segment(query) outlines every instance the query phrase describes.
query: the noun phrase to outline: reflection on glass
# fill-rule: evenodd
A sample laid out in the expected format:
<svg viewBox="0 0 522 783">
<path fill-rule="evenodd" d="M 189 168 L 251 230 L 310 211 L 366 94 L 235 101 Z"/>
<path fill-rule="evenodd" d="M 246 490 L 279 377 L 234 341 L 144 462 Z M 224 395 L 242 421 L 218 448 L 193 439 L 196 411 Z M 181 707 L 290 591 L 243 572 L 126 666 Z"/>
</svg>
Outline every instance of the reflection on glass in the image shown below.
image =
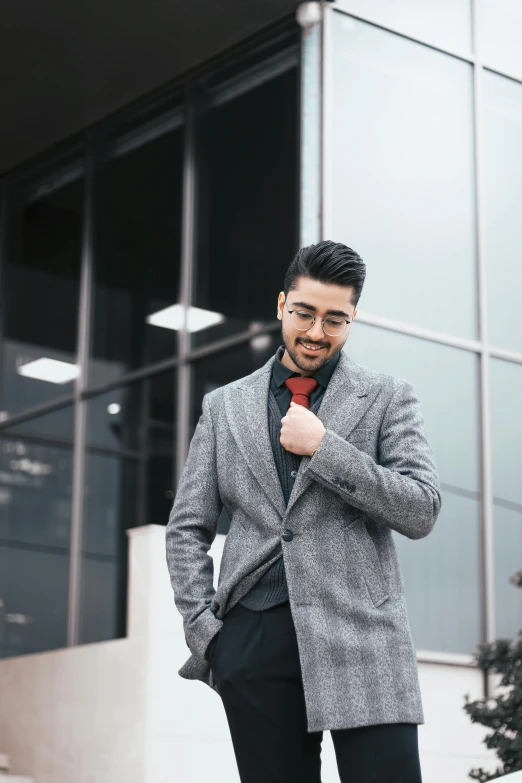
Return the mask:
<svg viewBox="0 0 522 783">
<path fill-rule="evenodd" d="M 472 29 L 470 0 L 418 0 L 396 0 L 392 3 L 387 0 L 338 0 L 336 6 L 354 14 L 367 17 L 379 24 L 391 27 L 414 38 L 418 38 L 442 47 L 465 53 L 471 51 L 471 35 Z"/>
<path fill-rule="evenodd" d="M 216 320 L 192 332 L 194 347 L 249 328 L 254 323 L 275 321 L 277 295 L 282 288 L 284 275 L 297 249 L 298 105 L 297 95 L 298 79 L 297 68 L 292 69 L 208 111 L 200 120 L 199 139 L 200 181 L 198 191 L 198 265 L 194 289 L 194 304 L 208 317 Z"/>
<path fill-rule="evenodd" d="M 522 7 L 519 0 L 474 0 L 477 4 L 478 32 L 478 50 L 481 58 L 487 65 L 516 76 L 522 77 L 522 50 L 520 43 L 522 36 Z"/>
<path fill-rule="evenodd" d="M 521 260 L 522 232 L 521 207 L 522 195 L 522 85 L 516 82 L 486 71 L 483 78 L 484 98 L 485 144 L 484 184 L 485 188 L 485 230 L 489 326 L 489 338 L 491 343 L 497 346 L 522 352 L 522 329 L 518 327 L 522 285 L 522 265 Z"/>
<path fill-rule="evenodd" d="M 353 247 L 368 264 L 368 274 L 360 305 L 364 311 L 466 337 L 476 337 L 475 250 L 472 84 L 472 68 L 469 64 L 334 11 L 328 65 L 331 81 L 330 118 L 326 141 L 326 222 L 330 238 Z"/>
<path fill-rule="evenodd" d="M 65 647 L 67 622 L 72 466 L 72 416 L 71 412 L 52 422 L 46 422 L 46 415 L 25 423 L 22 433 L 18 427 L 0 432 L 0 658 Z M 50 434 L 54 425 L 54 437 Z"/>
<path fill-rule="evenodd" d="M 86 471 L 86 484 L 84 512 L 84 537 L 82 549 L 81 596 L 80 611 L 80 643 L 87 643 L 112 639 L 125 635 L 127 556 L 126 530 L 135 525 L 139 462 L 114 455 L 106 455 L 90 451 L 87 456 Z"/>
<path fill-rule="evenodd" d="M 510 577 L 521 570 L 522 536 L 522 489 L 521 476 L 522 454 L 522 418 L 520 414 L 520 402 L 522 398 L 522 366 L 492 358 L 490 366 L 491 374 L 491 411 L 495 544 L 496 636 L 514 637 L 520 628 L 522 615 L 522 592 L 510 583 Z"/>
<path fill-rule="evenodd" d="M 415 542 L 393 533 L 404 577 L 413 636 L 418 649 L 473 653 L 480 638 L 479 533 L 480 498 L 479 471 L 479 446 L 478 361 L 475 354 L 356 322 L 344 349 L 358 363 L 409 381 L 413 384 L 419 399 L 443 492 L 441 513 L 432 532 L 424 539 Z"/>
<path fill-rule="evenodd" d="M 134 369 L 176 354 L 180 314 L 174 308 L 179 305 L 183 144 L 183 130 L 176 111 L 148 123 L 146 130 L 135 129 L 131 144 L 126 137 L 115 140 L 104 169 L 99 206 L 98 229 L 95 246 L 94 337 L 90 374 L 90 384 L 109 382 Z"/>
<path fill-rule="evenodd" d="M 83 179 L 80 168 L 72 164 L 64 169 L 54 169 L 41 180 L 25 185 L 10 185 L 10 206 L 5 227 L 6 245 L 2 298 L 5 338 L 2 348 L 2 365 L 1 410 L 11 414 L 72 392 L 78 372 L 76 355 L 79 285 L 82 239 Z"/>
<path fill-rule="evenodd" d="M 169 372 L 92 398 L 87 402 L 87 453 L 84 507 L 84 534 L 82 550 L 82 571 L 80 625 L 80 639 L 82 643 L 100 641 L 125 635 L 127 576 L 127 530 L 132 527 L 150 524 L 166 525 L 174 496 L 174 464 L 176 397 L 176 373 Z"/>
</svg>

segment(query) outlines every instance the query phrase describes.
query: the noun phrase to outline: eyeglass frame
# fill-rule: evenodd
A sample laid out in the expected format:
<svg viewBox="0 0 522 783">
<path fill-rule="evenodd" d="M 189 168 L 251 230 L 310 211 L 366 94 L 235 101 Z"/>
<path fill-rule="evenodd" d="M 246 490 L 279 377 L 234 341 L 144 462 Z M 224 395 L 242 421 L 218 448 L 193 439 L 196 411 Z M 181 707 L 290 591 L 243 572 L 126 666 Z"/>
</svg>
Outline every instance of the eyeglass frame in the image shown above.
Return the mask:
<svg viewBox="0 0 522 783">
<path fill-rule="evenodd" d="M 294 312 L 305 312 L 310 315 L 311 315 L 313 319 L 311 325 L 305 329 L 299 329 L 299 327 L 294 326 L 293 322 L 291 322 L 293 327 L 297 330 L 305 332 L 309 330 L 314 326 L 317 319 L 316 315 L 307 311 L 295 308 L 291 311 L 288 307 L 286 297 L 284 303 L 290 316 Z M 346 333 L 348 326 L 355 320 L 353 315 L 349 321 L 341 316 L 337 316 L 340 320 L 344 320 L 346 324 L 345 328 L 340 334 L 336 335 L 331 335 L 325 331 L 324 326 L 324 320 L 330 316 L 325 316 L 321 319 L 321 323 L 322 329 L 324 334 L 333 337 L 339 337 Z"/>
</svg>

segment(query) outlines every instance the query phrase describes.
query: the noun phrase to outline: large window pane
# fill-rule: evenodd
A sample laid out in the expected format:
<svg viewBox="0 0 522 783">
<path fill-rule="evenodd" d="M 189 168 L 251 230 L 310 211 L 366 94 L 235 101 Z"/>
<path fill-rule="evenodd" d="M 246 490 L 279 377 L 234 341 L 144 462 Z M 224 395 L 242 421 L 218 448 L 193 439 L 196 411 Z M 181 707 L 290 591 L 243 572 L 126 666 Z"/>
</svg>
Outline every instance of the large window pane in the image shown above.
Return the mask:
<svg viewBox="0 0 522 783">
<path fill-rule="evenodd" d="M 471 0 L 413 0 L 396 0 L 392 3 L 387 0 L 337 0 L 337 6 L 356 15 L 368 17 L 372 21 L 385 26 L 389 26 L 415 38 L 419 38 L 435 45 L 465 53 L 471 51 Z"/>
<path fill-rule="evenodd" d="M 418 394 L 443 491 L 442 510 L 433 531 L 424 539 L 414 542 L 394 532 L 395 540 L 404 577 L 413 636 L 418 649 L 472 653 L 480 639 L 479 520 L 480 510 L 478 408 L 478 361 L 475 354 L 370 326 L 356 323 L 344 350 L 359 363 L 410 381 Z"/>
<path fill-rule="evenodd" d="M 64 167 L 54 169 L 37 180 L 11 185 L 5 209 L 5 262 L 2 274 L 2 302 L 4 333 L 2 357 L 1 410 L 10 414 L 72 391 L 77 373 L 76 357 L 79 285 L 82 239 L 83 177 L 78 164 L 71 163 Z"/>
<path fill-rule="evenodd" d="M 96 234 L 93 357 L 90 370 L 90 384 L 110 382 L 133 369 L 165 358 L 177 353 L 177 332 L 180 320 L 179 305 L 183 136 L 179 110 L 173 110 L 113 140 L 102 177 L 96 214 L 98 230 Z"/>
<path fill-rule="evenodd" d="M 497 346 L 522 352 L 522 329 L 518 327 L 522 285 L 522 84 L 486 71 L 483 78 L 484 94 L 485 152 L 485 231 L 490 342 Z"/>
<path fill-rule="evenodd" d="M 360 308 L 386 317 L 468 337 L 476 337 L 476 298 L 472 100 L 472 66 L 421 45 L 335 12 L 327 54 L 328 128 L 327 132 L 326 211 L 325 218 L 329 237 L 355 248 L 368 264 L 368 274 Z"/>
<path fill-rule="evenodd" d="M 59 648 L 66 645 L 72 469 L 72 428 L 66 424 L 72 421 L 72 415 L 56 419 L 56 414 L 50 414 L 50 422 L 43 417 L 24 423 L 23 432 L 13 427 L 0 433 L 0 658 Z M 53 424 L 55 429 L 53 438 L 48 434 Z"/>
<path fill-rule="evenodd" d="M 215 107 L 204 115 L 200 121 L 199 150 L 198 265 L 194 298 L 195 305 L 205 312 L 195 312 L 193 342 L 196 346 L 248 328 L 254 322 L 275 321 L 277 293 L 282 290 L 284 274 L 297 249 L 298 107 L 298 71 L 293 68 Z"/>
<path fill-rule="evenodd" d="M 481 60 L 499 70 L 522 77 L 522 49 L 520 44 L 522 37 L 522 6 L 519 0 L 476 0 L 478 15 L 478 48 Z"/>
<path fill-rule="evenodd" d="M 519 631 L 522 623 L 522 591 L 509 583 L 510 577 L 522 569 L 522 487 L 521 476 L 522 454 L 522 418 L 520 412 L 522 396 L 522 366 L 504 361 L 493 359 L 491 363 L 491 399 L 493 478 L 495 539 L 496 636 L 513 637 Z"/>
<path fill-rule="evenodd" d="M 125 635 L 127 576 L 127 530 L 135 526 L 167 523 L 174 495 L 174 470 L 176 402 L 175 373 L 170 372 L 91 398 L 87 405 L 87 452 L 84 509 L 84 533 L 82 551 L 82 574 L 80 628 L 80 641 L 84 643 L 105 640 Z"/>
</svg>

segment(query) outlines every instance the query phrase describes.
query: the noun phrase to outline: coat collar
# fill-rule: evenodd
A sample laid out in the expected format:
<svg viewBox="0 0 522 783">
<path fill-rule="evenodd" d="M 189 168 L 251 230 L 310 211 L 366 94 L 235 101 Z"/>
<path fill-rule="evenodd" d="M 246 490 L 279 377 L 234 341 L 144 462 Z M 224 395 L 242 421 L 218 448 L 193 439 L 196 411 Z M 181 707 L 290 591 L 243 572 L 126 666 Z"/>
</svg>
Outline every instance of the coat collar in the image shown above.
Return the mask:
<svg viewBox="0 0 522 783">
<path fill-rule="evenodd" d="M 272 451 L 268 426 L 267 406 L 272 366 L 275 358 L 275 353 L 259 370 L 225 387 L 224 392 L 225 411 L 233 435 L 242 454 L 261 487 L 281 517 L 285 516 L 313 480 L 305 472 L 311 457 L 303 456 L 288 503 L 286 507 Z M 369 392 L 377 387 L 377 379 L 374 373 L 353 361 L 345 352 L 341 351 L 340 358 L 331 377 L 316 415 L 327 427 L 345 439 L 355 427 L 371 404 L 375 395 Z"/>
</svg>

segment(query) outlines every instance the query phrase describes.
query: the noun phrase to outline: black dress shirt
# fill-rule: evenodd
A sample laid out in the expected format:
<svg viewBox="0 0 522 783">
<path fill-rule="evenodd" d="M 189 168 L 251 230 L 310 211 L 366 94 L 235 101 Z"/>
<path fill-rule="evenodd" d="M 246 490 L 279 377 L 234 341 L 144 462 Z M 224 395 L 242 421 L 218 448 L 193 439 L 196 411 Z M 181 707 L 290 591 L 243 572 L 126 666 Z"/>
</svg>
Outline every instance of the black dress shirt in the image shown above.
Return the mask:
<svg viewBox="0 0 522 783">
<path fill-rule="evenodd" d="M 298 377 L 302 374 L 291 370 L 282 363 L 281 359 L 286 346 L 282 345 L 277 348 L 274 362 L 272 368 L 270 387 L 278 404 L 282 416 L 286 415 L 289 407 L 292 395 L 290 391 L 284 384 L 285 380 L 291 377 Z M 318 387 L 310 394 L 310 406 L 312 406 L 323 396 L 329 381 L 334 371 L 340 356 L 340 351 L 330 359 L 315 373 L 311 377 L 318 381 Z"/>
</svg>

